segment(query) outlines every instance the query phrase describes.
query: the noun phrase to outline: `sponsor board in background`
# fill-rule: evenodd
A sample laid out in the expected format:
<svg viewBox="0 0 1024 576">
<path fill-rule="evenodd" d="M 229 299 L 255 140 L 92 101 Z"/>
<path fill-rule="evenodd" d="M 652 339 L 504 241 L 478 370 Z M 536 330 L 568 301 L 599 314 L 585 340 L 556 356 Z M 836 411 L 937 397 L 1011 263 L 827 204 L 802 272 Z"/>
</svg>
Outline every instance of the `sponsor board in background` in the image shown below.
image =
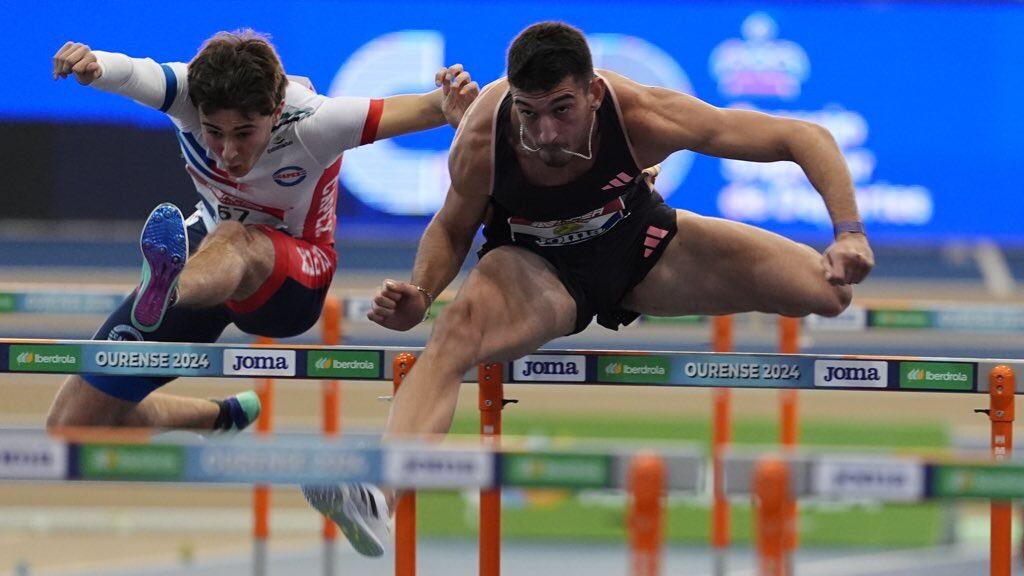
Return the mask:
<svg viewBox="0 0 1024 576">
<path fill-rule="evenodd" d="M 364 378 L 375 379 L 383 377 L 381 355 L 378 351 L 331 351 L 311 350 L 307 356 L 307 374 L 312 377 L 325 378 Z"/>
<path fill-rule="evenodd" d="M 819 387 L 844 388 L 886 388 L 888 384 L 888 364 L 884 361 L 830 360 L 814 360 L 814 386 Z"/>
<path fill-rule="evenodd" d="M 582 355 L 531 355 L 513 361 L 512 381 L 567 382 L 586 382 L 586 357 Z"/>
<path fill-rule="evenodd" d="M 175 481 L 183 479 L 185 456 L 185 447 L 170 445 L 129 445 L 96 444 L 81 446 L 78 454 L 79 472 L 82 479 Z"/>
<path fill-rule="evenodd" d="M 868 321 L 871 328 L 927 329 L 933 328 L 933 316 L 931 311 L 926 310 L 875 309 L 870 312 Z"/>
<path fill-rule="evenodd" d="M 460 451 L 426 448 L 422 446 L 412 447 L 396 447 L 388 450 L 384 457 L 384 475 L 385 483 L 395 487 L 438 488 L 452 489 L 489 487 L 495 482 L 495 455 L 489 452 L 470 450 Z"/>
<path fill-rule="evenodd" d="M 55 439 L 33 436 L 5 435 L 0 443 L 0 478 L 5 479 L 38 480 L 54 480 L 66 478 L 68 469 L 68 448 L 65 443 Z"/>
<path fill-rule="evenodd" d="M 700 325 L 706 321 L 706 317 L 697 315 L 678 316 L 670 317 L 643 315 L 642 319 L 644 323 L 663 324 L 688 325 Z"/>
<path fill-rule="evenodd" d="M 80 371 L 82 364 L 82 347 L 77 345 L 12 345 L 9 350 L 9 370 L 16 371 L 67 373 L 76 373 Z"/>
<path fill-rule="evenodd" d="M 840 500 L 862 500 L 896 502 L 912 502 L 922 500 L 925 492 L 925 468 L 922 462 L 896 459 L 843 457 L 823 457 L 814 464 L 812 471 L 813 492 L 815 496 Z"/>
<path fill-rule="evenodd" d="M 830 331 L 862 331 L 866 329 L 868 325 L 868 310 L 858 305 L 851 305 L 839 315 L 835 317 L 825 317 L 817 315 L 811 315 L 807 316 L 804 322 L 807 327 L 813 330 Z"/>
<path fill-rule="evenodd" d="M 611 457 L 607 455 L 565 454 L 522 454 L 508 453 L 503 456 L 501 470 L 504 485 L 527 487 L 603 488 L 608 488 L 611 483 Z"/>
<path fill-rule="evenodd" d="M 116 309 L 124 298 L 123 294 L 101 294 L 57 292 L 47 292 L 33 293 L 22 293 L 19 299 L 15 299 L 13 311 L 38 314 L 67 314 L 71 315 L 108 314 Z"/>
<path fill-rule="evenodd" d="M 1024 332 L 1024 310 L 1017 308 L 994 309 L 984 308 L 965 309 L 945 309 L 936 311 L 934 318 L 935 329 L 944 330 L 983 331 L 1006 332 Z"/>
<path fill-rule="evenodd" d="M 954 391 L 970 391 L 974 390 L 975 379 L 974 374 L 974 365 L 965 363 L 917 362 L 900 362 L 900 388 L 907 389 L 938 389 Z"/>
<path fill-rule="evenodd" d="M 249 349 L 224 349 L 223 354 L 223 366 L 224 374 L 231 375 L 279 376 L 294 376 L 296 367 L 296 352 L 292 350 L 281 350 L 253 348 Z"/>
<path fill-rule="evenodd" d="M 598 382 L 639 383 L 669 383 L 671 374 L 671 358 L 653 355 L 647 356 L 643 355 L 623 356 L 615 356 L 602 356 L 598 358 L 598 371 L 597 378 Z"/>
</svg>

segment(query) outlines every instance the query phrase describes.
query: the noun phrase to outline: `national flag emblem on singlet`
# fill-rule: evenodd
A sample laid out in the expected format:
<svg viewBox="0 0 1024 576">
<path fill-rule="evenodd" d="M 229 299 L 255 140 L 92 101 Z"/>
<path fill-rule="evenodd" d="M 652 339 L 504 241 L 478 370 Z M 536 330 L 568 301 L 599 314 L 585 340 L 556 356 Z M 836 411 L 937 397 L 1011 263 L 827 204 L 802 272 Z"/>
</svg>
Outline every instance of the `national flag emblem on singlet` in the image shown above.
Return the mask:
<svg viewBox="0 0 1024 576">
<path fill-rule="evenodd" d="M 576 244 L 590 240 L 607 232 L 628 215 L 623 199 L 619 196 L 602 207 L 569 219 L 541 222 L 537 222 L 519 217 L 512 217 L 508 219 L 513 242 L 530 242 L 542 247 L 562 246 Z"/>
</svg>

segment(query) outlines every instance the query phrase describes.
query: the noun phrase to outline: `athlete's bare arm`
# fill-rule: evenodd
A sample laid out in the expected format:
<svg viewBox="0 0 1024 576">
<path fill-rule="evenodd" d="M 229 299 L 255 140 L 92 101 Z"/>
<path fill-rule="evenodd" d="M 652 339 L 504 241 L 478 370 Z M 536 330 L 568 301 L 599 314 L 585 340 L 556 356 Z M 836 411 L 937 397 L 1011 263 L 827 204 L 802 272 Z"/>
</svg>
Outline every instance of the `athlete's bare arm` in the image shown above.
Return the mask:
<svg viewBox="0 0 1024 576">
<path fill-rule="evenodd" d="M 689 150 L 716 157 L 759 162 L 791 161 L 797 163 L 823 199 L 834 223 L 859 220 L 852 180 L 846 162 L 830 132 L 817 124 L 750 111 L 717 108 L 691 96 L 668 89 L 641 85 L 615 73 L 602 71 L 601 75 L 613 85 L 638 160 L 642 166 L 652 166 L 676 151 Z M 842 234 L 825 255 L 826 268 L 833 283 L 848 284 L 862 281 L 874 265 L 873 255 L 864 234 Z"/>
<path fill-rule="evenodd" d="M 449 162 L 452 184 L 442 206 L 425 230 L 420 242 L 410 284 L 386 279 L 375 300 L 368 318 L 388 328 L 399 330 L 408 330 L 419 323 L 430 303 L 425 295 L 416 289 L 418 285 L 435 296 L 445 289 L 458 273 L 472 244 L 475 235 L 483 220 L 489 199 L 492 169 L 492 129 L 494 112 L 504 94 L 505 82 L 497 82 L 487 87 L 467 113 L 452 145 Z"/>
<path fill-rule="evenodd" d="M 460 63 L 449 67 L 442 68 L 435 74 L 435 83 L 439 88 L 428 93 L 417 95 L 402 95 L 385 98 L 381 119 L 377 132 L 378 140 L 437 127 L 447 123 L 457 128 L 464 114 L 479 93 L 479 87 Z"/>
</svg>

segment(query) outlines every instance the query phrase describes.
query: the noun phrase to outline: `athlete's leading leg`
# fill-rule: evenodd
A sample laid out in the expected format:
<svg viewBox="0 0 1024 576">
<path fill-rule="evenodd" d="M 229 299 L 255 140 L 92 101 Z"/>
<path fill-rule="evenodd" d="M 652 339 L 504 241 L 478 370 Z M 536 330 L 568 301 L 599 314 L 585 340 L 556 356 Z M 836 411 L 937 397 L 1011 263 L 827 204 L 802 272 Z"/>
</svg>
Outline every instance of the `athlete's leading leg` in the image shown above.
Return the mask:
<svg viewBox="0 0 1024 576">
<path fill-rule="evenodd" d="M 209 235 L 188 262 L 178 281 L 178 296 L 177 305 L 191 307 L 203 307 L 219 305 L 229 300 L 241 301 L 248 298 L 260 288 L 273 271 L 275 262 L 275 246 L 263 230 L 257 227 L 247 226 L 231 221 L 224 221 Z"/>
<path fill-rule="evenodd" d="M 433 435 L 447 432 L 450 427 L 463 374 L 482 361 L 513 359 L 532 351 L 549 340 L 573 331 L 576 320 L 576 304 L 547 262 L 538 256 L 520 248 L 506 246 L 495 249 L 483 257 L 462 285 L 454 301 L 445 308 L 437 322 L 425 348 L 396 396 L 387 429 L 387 436 Z M 336 486 L 303 486 L 303 493 L 312 506 L 336 522 L 357 551 L 368 556 L 382 556 L 388 531 L 388 517 L 396 495 L 368 484 L 351 484 Z"/>
<path fill-rule="evenodd" d="M 140 247 L 143 257 L 143 271 L 137 297 L 132 310 L 132 324 L 141 332 L 152 332 L 159 329 L 168 308 L 174 304 L 196 308 L 217 306 L 229 300 L 243 300 L 255 293 L 271 274 L 275 261 L 274 243 L 260 227 L 248 227 L 234 221 L 225 221 L 207 235 L 195 253 L 190 256 L 185 255 L 188 249 L 186 224 L 180 211 L 174 205 L 166 203 L 157 207 L 147 218 L 140 240 Z"/>
<path fill-rule="evenodd" d="M 704 217 L 677 209 L 678 231 L 654 268 L 624 299 L 622 307 L 646 314 L 665 316 L 696 314 L 725 314 L 754 311 L 795 316 L 811 314 L 836 316 L 847 307 L 852 297 L 852 287 L 833 285 L 827 280 L 821 254 L 809 247 L 765 230 L 740 223 L 716 218 Z"/>
<path fill-rule="evenodd" d="M 573 331 L 576 319 L 576 304 L 548 263 L 538 256 L 523 249 L 507 246 L 493 250 L 485 255 L 471 272 L 452 303 L 443 310 L 422 353 L 396 396 L 386 432 L 388 436 L 427 435 L 446 433 L 450 427 L 462 378 L 469 369 L 484 361 L 502 361 L 516 358 L 534 350 L 548 341 Z"/>
</svg>

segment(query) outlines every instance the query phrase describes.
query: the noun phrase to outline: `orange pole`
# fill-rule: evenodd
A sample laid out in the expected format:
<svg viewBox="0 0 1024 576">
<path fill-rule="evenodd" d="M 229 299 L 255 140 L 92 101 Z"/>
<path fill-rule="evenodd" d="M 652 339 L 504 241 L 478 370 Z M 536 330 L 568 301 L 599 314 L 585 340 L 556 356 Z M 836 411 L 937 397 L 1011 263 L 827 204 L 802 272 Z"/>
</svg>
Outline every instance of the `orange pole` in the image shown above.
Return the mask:
<svg viewBox="0 0 1024 576">
<path fill-rule="evenodd" d="M 396 508 L 395 527 L 396 537 L 395 560 L 395 576 L 416 576 L 416 537 L 416 491 L 409 491 L 401 494 Z M 396 396 L 402 383 L 415 363 L 416 357 L 410 353 L 400 353 L 393 359 L 393 380 L 394 392 Z"/>
<path fill-rule="evenodd" d="M 340 434 L 340 386 L 338 380 L 326 380 L 321 382 L 323 415 L 323 433 L 326 439 L 335 438 Z M 323 344 L 330 346 L 340 345 L 341 339 L 341 304 L 337 297 L 328 296 L 325 301 L 321 317 L 322 336 Z M 322 526 L 322 537 L 324 545 L 324 574 L 334 574 L 334 547 L 338 537 L 338 529 L 336 524 L 325 515 Z"/>
<path fill-rule="evenodd" d="M 266 544 L 269 537 L 269 528 L 270 490 L 268 485 L 254 485 L 253 492 L 254 538 L 254 571 L 258 576 L 266 573 Z M 263 438 L 269 436 L 272 430 L 273 398 L 274 380 L 267 378 L 257 380 L 256 391 L 261 403 L 261 412 L 256 423 L 256 436 Z M 265 337 L 259 337 L 256 342 L 257 346 L 273 344 L 273 340 Z"/>
<path fill-rule="evenodd" d="M 483 576 L 500 576 L 501 535 L 501 490 L 499 486 L 480 491 L 479 574 Z M 501 412 L 504 404 L 502 370 L 502 364 L 498 363 L 480 364 L 478 368 L 480 425 L 482 441 L 496 449 L 500 442 L 502 417 Z"/>
<path fill-rule="evenodd" d="M 990 405 L 989 414 L 991 425 L 991 446 L 993 458 L 997 461 L 1004 461 L 1012 455 L 1013 445 L 1013 423 L 1015 416 L 1015 375 L 1012 369 L 1005 365 L 998 365 L 989 373 L 989 387 Z M 1012 541 L 1011 537 L 1012 519 L 1012 504 L 1008 501 L 991 501 L 991 513 L 990 576 L 1010 576 L 1012 568 Z"/>
<path fill-rule="evenodd" d="M 715 551 L 713 560 L 715 576 L 723 576 L 726 572 L 725 553 L 730 543 L 731 529 L 729 503 L 724 490 L 724 480 L 722 459 L 731 441 L 731 388 L 712 389 L 713 405 L 712 463 L 713 500 L 712 504 L 711 533 L 712 546 Z M 715 316 L 713 320 L 713 331 L 712 340 L 714 352 L 724 353 L 733 352 L 733 316 Z"/>
<path fill-rule="evenodd" d="M 799 443 L 799 399 L 797 390 L 781 390 L 780 395 L 780 443 L 784 450 L 792 451 L 796 449 Z M 791 317 L 779 316 L 779 352 L 787 354 L 799 354 L 800 319 Z M 798 514 L 797 501 L 793 498 L 789 504 L 786 541 L 787 551 L 794 551 L 798 546 Z"/>
<path fill-rule="evenodd" d="M 766 458 L 757 463 L 755 470 L 753 491 L 755 516 L 756 544 L 758 559 L 758 576 L 787 576 L 788 572 L 786 537 L 788 531 L 786 526 L 790 501 L 789 488 L 789 469 L 784 461 L 774 458 Z"/>
<path fill-rule="evenodd" d="M 630 576 L 658 576 L 661 572 L 661 557 L 664 535 L 664 502 L 666 468 L 664 460 L 659 456 L 649 453 L 641 453 L 634 457 L 629 470 L 628 485 L 630 496 L 630 504 L 627 523 L 630 554 Z"/>
</svg>

